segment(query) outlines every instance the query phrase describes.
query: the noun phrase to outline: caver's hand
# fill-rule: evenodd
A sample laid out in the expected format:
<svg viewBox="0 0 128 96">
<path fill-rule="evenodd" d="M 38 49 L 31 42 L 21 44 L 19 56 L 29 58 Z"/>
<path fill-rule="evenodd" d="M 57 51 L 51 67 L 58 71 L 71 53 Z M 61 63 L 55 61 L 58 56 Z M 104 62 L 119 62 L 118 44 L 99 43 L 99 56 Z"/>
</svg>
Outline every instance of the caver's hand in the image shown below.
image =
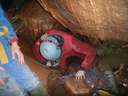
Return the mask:
<svg viewBox="0 0 128 96">
<path fill-rule="evenodd" d="M 85 79 L 85 71 L 81 70 L 77 71 L 77 73 L 75 75 L 76 80 L 81 80 Z"/>
<path fill-rule="evenodd" d="M 51 61 L 48 61 L 46 65 L 47 67 L 51 67 L 52 66 Z"/>
<path fill-rule="evenodd" d="M 19 63 L 20 64 L 24 64 L 24 58 L 23 54 L 20 49 L 19 44 L 18 46 L 17 42 L 13 42 L 11 45 L 12 58 L 15 59 L 16 59 L 16 55 Z"/>
<path fill-rule="evenodd" d="M 46 32 L 45 34 L 41 36 L 41 40 L 47 40 L 45 39 L 49 36 L 48 35 Z"/>
</svg>

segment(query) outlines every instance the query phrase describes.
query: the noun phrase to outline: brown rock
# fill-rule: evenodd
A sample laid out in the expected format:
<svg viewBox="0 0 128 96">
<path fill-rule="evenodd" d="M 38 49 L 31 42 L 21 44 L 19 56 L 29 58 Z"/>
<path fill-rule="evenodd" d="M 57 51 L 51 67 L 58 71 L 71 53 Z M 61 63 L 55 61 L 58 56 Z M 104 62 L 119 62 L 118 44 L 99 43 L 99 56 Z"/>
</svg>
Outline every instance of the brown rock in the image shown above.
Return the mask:
<svg viewBox="0 0 128 96">
<path fill-rule="evenodd" d="M 35 40 L 48 30 L 52 28 L 59 29 L 64 29 L 64 27 L 60 24 L 47 12 L 34 0 L 32 0 L 32 1 L 26 4 L 21 11 L 20 15 L 19 16 L 20 20 L 22 21 L 24 25 L 22 30 L 22 34 L 20 35 L 22 35 L 28 40 L 31 42 L 35 41 Z"/>
<path fill-rule="evenodd" d="M 112 39 L 117 40 L 128 41 L 128 4 L 128 0 L 88 0 L 37 0 L 47 11 L 51 13 L 54 18 L 55 18 L 62 24 L 66 27 L 70 29 L 74 34 L 76 33 L 80 33 L 81 35 L 95 37 L 95 38 L 99 38 L 102 40 Z"/>
</svg>

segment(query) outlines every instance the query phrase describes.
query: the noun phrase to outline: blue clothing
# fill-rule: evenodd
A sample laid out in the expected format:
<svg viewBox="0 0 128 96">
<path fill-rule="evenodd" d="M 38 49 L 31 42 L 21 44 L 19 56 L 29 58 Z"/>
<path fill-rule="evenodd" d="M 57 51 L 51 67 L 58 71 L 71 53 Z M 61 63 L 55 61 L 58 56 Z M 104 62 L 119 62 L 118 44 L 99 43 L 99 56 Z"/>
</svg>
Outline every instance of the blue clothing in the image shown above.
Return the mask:
<svg viewBox="0 0 128 96">
<path fill-rule="evenodd" d="M 6 17 L 2 8 L 0 4 L 0 26 L 6 26 L 7 27 L 9 31 L 7 32 L 9 33 L 3 36 L 6 37 L 8 40 L 12 38 L 16 38 L 16 32 L 15 34 L 14 30 L 12 26 Z M 0 35 L 0 37 L 1 37 L 1 36 Z"/>
<path fill-rule="evenodd" d="M 3 26 L 7 28 L 8 31 L 7 31 L 7 33 L 4 34 L 4 35 L 0 35 L 0 43 L 2 43 L 3 47 L 5 48 L 7 54 L 6 55 L 7 55 L 8 62 L 11 59 L 10 45 L 9 45 L 10 42 L 8 41 L 14 38 L 17 38 L 16 33 L 14 32 L 14 30 L 11 24 L 9 22 L 5 16 L 4 12 L 0 4 L 0 28 L 2 28 Z M 0 30 L 0 33 L 3 33 L 3 31 Z M 1 50 L 1 52 L 4 50 Z M 0 61 L 1 63 L 2 61 Z M 2 54 L 2 53 L 1 54 Z M 0 59 L 1 60 L 1 59 Z"/>
<path fill-rule="evenodd" d="M 8 42 L 8 39 L 4 37 L 4 36 L 0 37 L 0 42 L 3 45 L 5 52 L 8 59 L 8 62 L 10 62 L 12 60 L 12 55 L 11 55 L 11 48 L 10 48 L 10 43 Z M 1 61 L 0 61 L 0 64 L 1 64 Z M 0 51 L 1 51 L 1 50 Z M 0 59 L 1 60 L 1 59 Z"/>
<path fill-rule="evenodd" d="M 5 70 L 4 72 L 0 72 L 0 78 L 5 79 L 4 82 L 6 83 L 4 85 L 0 86 L 0 96 L 25 96 L 24 92 L 23 91 L 20 87 L 16 82 L 14 79 L 15 78 L 10 77 L 10 76 Z"/>
<path fill-rule="evenodd" d="M 29 68 L 26 64 L 18 64 L 17 60 L 12 59 L 11 51 L 10 46 L 9 39 L 14 38 L 16 38 L 16 35 L 13 29 L 13 28 L 6 18 L 2 9 L 0 5 L 0 26 L 6 26 L 8 29 L 9 30 L 7 34 L 0 36 L 0 43 L 2 44 L 2 48 L 4 48 L 6 56 L 7 56 L 8 60 L 9 61 L 5 64 L 2 64 L 0 60 L 0 66 L 4 68 L 5 68 L 6 72 L 5 77 L 9 78 L 8 79 L 8 82 L 6 82 L 5 86 L 1 87 L 0 85 L 0 96 L 24 96 L 23 93 L 27 91 L 27 92 L 30 91 L 34 90 L 40 83 L 38 79 Z M 16 92 L 17 91 L 19 95 L 10 95 L 11 92 L 12 94 Z M 3 75 L 0 74 L 0 78 L 5 78 L 1 76 Z M 3 54 L 1 53 L 2 51 L 0 50 L 1 51 L 0 54 Z"/>
<path fill-rule="evenodd" d="M 34 75 L 26 64 L 17 64 L 19 63 L 15 60 L 13 60 L 7 64 L 2 65 L 2 67 L 6 69 L 8 71 L 9 75 L 13 77 L 16 81 L 19 86 L 26 91 L 30 91 L 37 87 L 40 83 L 38 79 Z"/>
</svg>

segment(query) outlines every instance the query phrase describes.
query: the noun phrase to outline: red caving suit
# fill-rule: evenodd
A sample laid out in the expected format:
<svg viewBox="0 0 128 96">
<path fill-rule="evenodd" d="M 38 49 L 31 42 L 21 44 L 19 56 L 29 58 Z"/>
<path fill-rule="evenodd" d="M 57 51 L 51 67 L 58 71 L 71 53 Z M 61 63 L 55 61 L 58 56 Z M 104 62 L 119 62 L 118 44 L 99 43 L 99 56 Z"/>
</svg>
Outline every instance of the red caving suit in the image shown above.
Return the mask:
<svg viewBox="0 0 128 96">
<path fill-rule="evenodd" d="M 62 51 L 61 56 L 59 62 L 60 60 L 59 65 L 59 67 L 63 69 L 64 67 L 65 69 L 66 59 L 69 57 L 74 55 L 76 56 L 80 56 L 83 61 L 81 64 L 81 68 L 87 69 L 92 67 L 92 62 L 94 61 L 96 54 L 96 49 L 93 45 L 83 42 L 81 42 L 81 41 L 77 39 L 73 36 L 65 32 L 57 30 L 51 29 L 53 30 L 50 30 L 47 32 L 48 36 L 55 34 L 60 35 L 64 38 L 64 43 L 62 47 Z M 39 39 L 35 44 L 33 50 L 34 48 L 34 53 L 36 57 L 41 63 L 45 63 L 46 60 L 44 58 L 41 54 L 40 51 L 40 43 L 41 43 Z"/>
</svg>

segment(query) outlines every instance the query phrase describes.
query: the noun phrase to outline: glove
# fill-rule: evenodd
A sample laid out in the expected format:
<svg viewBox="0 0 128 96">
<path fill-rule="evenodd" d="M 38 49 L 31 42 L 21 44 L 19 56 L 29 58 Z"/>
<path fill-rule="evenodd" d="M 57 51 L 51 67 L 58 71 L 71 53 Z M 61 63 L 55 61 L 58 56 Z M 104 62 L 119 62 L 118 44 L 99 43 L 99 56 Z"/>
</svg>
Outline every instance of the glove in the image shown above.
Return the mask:
<svg viewBox="0 0 128 96">
<path fill-rule="evenodd" d="M 48 35 L 46 32 L 45 34 L 41 36 L 41 40 L 47 40 L 45 39 L 49 36 Z"/>
<path fill-rule="evenodd" d="M 75 74 L 75 78 L 78 80 L 86 79 L 85 78 L 85 71 L 84 70 L 80 70 L 76 72 L 78 73 Z"/>
<path fill-rule="evenodd" d="M 48 61 L 46 64 L 47 67 L 51 67 L 52 66 L 51 61 Z"/>
</svg>

